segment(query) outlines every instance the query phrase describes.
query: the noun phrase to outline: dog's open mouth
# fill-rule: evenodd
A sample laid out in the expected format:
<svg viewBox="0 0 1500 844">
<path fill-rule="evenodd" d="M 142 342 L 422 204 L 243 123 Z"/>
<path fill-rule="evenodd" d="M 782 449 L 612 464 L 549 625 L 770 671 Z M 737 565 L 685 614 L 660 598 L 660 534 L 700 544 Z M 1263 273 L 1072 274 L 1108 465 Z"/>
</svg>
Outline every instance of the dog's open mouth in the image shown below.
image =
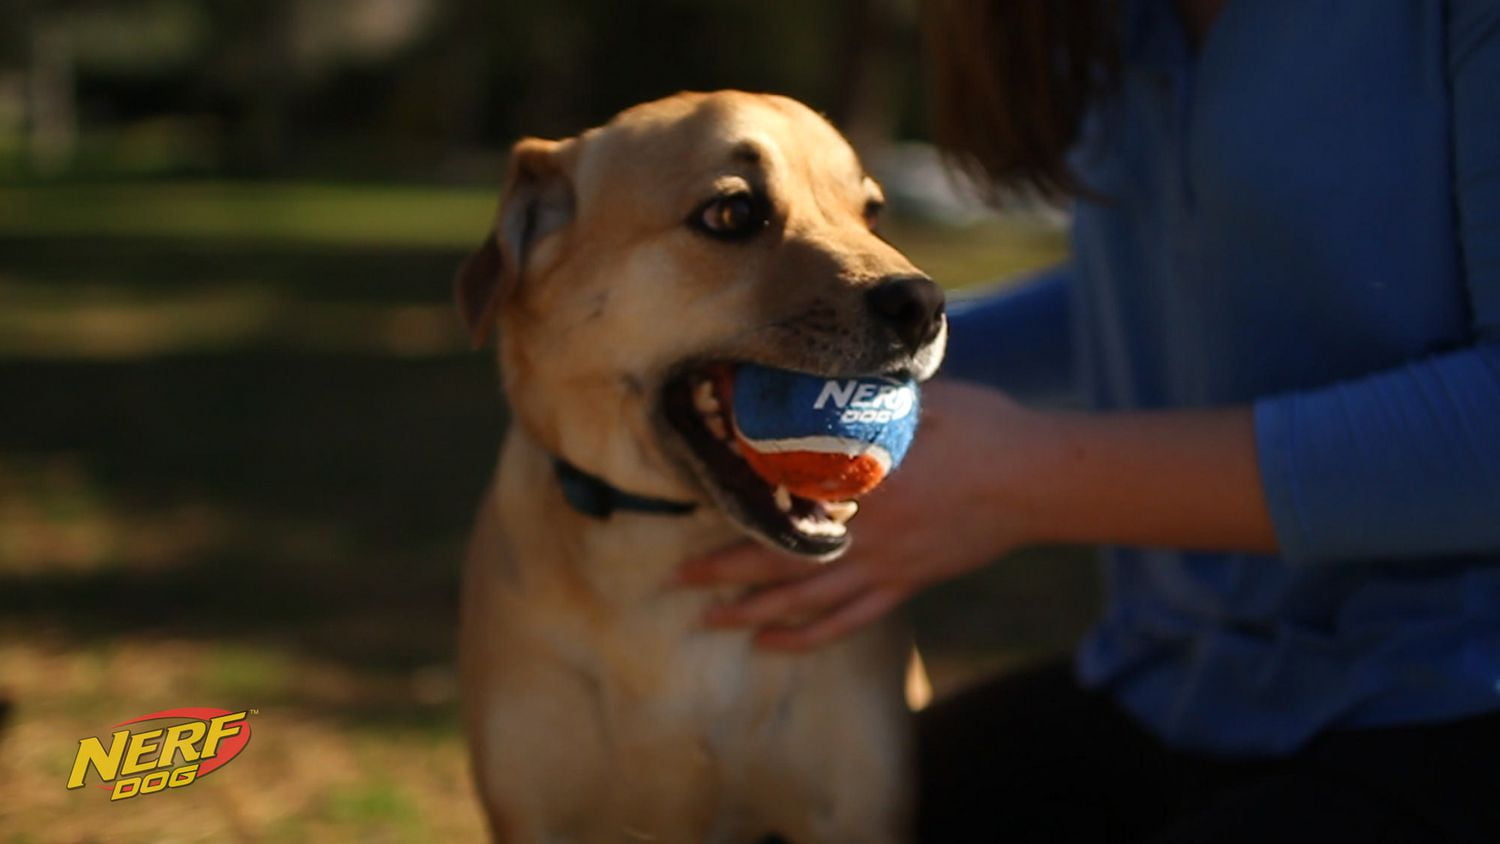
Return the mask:
<svg viewBox="0 0 1500 844">
<path fill-rule="evenodd" d="M 847 523 L 858 509 L 855 501 L 819 501 L 792 494 L 785 486 L 774 486 L 759 476 L 742 456 L 742 446 L 737 440 L 731 396 L 733 364 L 719 363 L 698 367 L 670 380 L 663 389 L 662 405 L 665 419 L 686 444 L 694 459 L 696 474 L 726 514 L 753 535 L 781 549 L 812 558 L 830 559 L 844 550 L 849 541 Z"/>
</svg>

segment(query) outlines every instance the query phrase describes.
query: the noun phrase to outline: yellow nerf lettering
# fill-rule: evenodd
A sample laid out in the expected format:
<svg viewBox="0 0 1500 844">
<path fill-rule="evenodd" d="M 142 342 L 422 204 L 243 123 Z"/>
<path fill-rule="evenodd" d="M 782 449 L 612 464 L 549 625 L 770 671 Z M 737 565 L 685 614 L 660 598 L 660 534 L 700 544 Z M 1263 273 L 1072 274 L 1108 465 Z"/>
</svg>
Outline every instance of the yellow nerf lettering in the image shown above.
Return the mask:
<svg viewBox="0 0 1500 844">
<path fill-rule="evenodd" d="M 157 765 L 162 768 L 174 764 L 174 757 L 180 750 L 183 762 L 196 762 L 200 757 L 199 750 L 193 746 L 207 733 L 207 725 L 200 721 L 191 721 L 167 729 L 165 738 L 161 745 L 161 752 Z"/>
<path fill-rule="evenodd" d="M 210 721 L 200 758 L 208 759 L 216 755 L 218 745 L 222 739 L 237 735 L 242 731 L 243 725 L 236 722 L 230 726 L 232 722 L 242 721 L 248 715 L 248 710 L 215 717 Z"/>
<path fill-rule="evenodd" d="M 75 789 L 83 787 L 86 774 L 89 767 L 94 767 L 101 780 L 108 781 L 116 778 L 129 734 L 128 730 L 113 732 L 109 752 L 105 751 L 101 742 L 93 737 L 82 739 L 75 760 L 67 785 L 67 789 Z"/>
<path fill-rule="evenodd" d="M 125 756 L 124 763 L 120 771 L 121 776 L 127 776 L 139 773 L 157 767 L 157 760 L 142 762 L 141 757 L 157 751 L 159 745 L 154 742 L 165 733 L 164 729 L 157 729 L 132 735 Z"/>
<path fill-rule="evenodd" d="M 137 776 L 121 778 L 115 782 L 111 794 L 110 800 L 114 801 L 136 797 L 140 792 L 141 778 Z"/>
<path fill-rule="evenodd" d="M 196 778 L 199 766 L 194 764 L 174 769 L 171 773 L 168 782 L 168 788 L 175 788 L 191 784 Z"/>
</svg>

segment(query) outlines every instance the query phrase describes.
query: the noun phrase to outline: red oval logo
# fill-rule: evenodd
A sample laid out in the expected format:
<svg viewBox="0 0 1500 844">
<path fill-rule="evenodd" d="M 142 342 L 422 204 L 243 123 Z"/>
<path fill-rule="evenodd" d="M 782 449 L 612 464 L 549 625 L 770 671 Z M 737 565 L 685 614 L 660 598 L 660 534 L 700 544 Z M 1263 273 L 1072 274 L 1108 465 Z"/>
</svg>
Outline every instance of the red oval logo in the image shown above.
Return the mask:
<svg viewBox="0 0 1500 844">
<path fill-rule="evenodd" d="M 219 741 L 213 757 L 201 763 L 198 769 L 198 778 L 204 776 L 229 762 L 241 752 L 250 739 L 251 733 L 247 711 L 237 720 L 225 722 L 225 726 L 239 726 L 238 732 Z M 146 721 L 173 718 L 187 718 L 211 723 L 214 719 L 236 714 L 229 710 L 201 707 L 185 707 L 151 714 L 120 722 L 114 726 L 119 727 Z"/>
</svg>

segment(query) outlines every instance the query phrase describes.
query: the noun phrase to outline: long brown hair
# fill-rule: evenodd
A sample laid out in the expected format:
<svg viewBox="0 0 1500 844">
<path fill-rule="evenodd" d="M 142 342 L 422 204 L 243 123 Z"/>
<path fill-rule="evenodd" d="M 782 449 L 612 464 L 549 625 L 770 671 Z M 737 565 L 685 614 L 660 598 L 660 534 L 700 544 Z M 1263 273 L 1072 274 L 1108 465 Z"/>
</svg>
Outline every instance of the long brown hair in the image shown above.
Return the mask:
<svg viewBox="0 0 1500 844">
<path fill-rule="evenodd" d="M 1030 188 L 1053 200 L 1088 190 L 1069 172 L 1064 155 L 1076 137 L 1087 103 L 1112 85 L 1118 70 L 1118 9 L 1115 0 L 924 0 L 924 35 L 936 138 L 952 163 L 972 178 L 986 200 L 996 205 L 1007 190 Z"/>
</svg>

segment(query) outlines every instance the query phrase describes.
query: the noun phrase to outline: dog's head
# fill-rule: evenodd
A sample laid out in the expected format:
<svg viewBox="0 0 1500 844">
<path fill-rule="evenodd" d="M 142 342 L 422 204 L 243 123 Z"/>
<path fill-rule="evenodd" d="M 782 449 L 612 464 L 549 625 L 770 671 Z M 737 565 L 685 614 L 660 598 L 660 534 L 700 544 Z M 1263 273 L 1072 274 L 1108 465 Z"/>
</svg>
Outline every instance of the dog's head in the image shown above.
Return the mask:
<svg viewBox="0 0 1500 844">
<path fill-rule="evenodd" d="M 498 326 L 503 382 L 516 420 L 543 447 L 631 492 L 712 502 L 748 533 L 778 548 L 811 557 L 831 558 L 849 542 L 844 523 L 854 508 L 780 495 L 750 471 L 725 438 L 720 372 L 726 363 L 750 362 L 826 376 L 899 374 L 928 378 L 940 364 L 946 336 L 942 291 L 875 231 L 882 195 L 842 136 L 824 118 L 788 98 L 734 92 L 682 94 L 629 109 L 604 126 L 560 142 L 526 138 L 514 146 L 495 230 L 458 272 L 457 300 L 477 346 Z"/>
</svg>

